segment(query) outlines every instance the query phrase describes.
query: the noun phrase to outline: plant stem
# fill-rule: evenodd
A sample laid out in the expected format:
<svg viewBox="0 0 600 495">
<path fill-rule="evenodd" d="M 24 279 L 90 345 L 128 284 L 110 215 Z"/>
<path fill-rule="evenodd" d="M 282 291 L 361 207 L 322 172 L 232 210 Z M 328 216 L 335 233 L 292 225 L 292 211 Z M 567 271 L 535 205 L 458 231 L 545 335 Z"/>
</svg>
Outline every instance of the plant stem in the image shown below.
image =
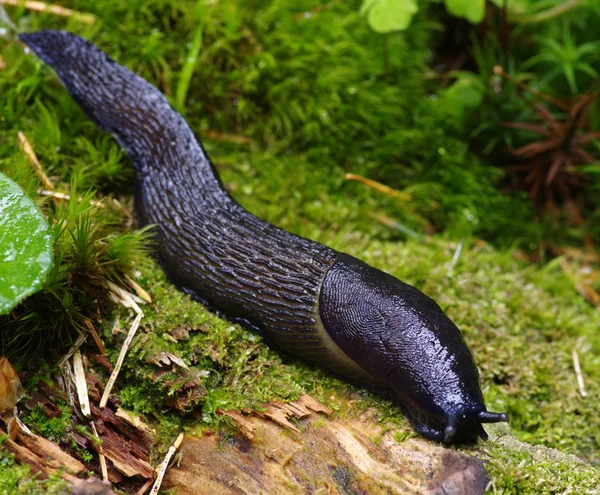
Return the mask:
<svg viewBox="0 0 600 495">
<path fill-rule="evenodd" d="M 384 33 L 383 36 L 383 79 L 386 80 L 388 79 L 389 71 L 389 33 Z"/>
<path fill-rule="evenodd" d="M 510 22 L 525 24 L 542 22 L 555 17 L 559 16 L 583 3 L 583 0 L 567 0 L 566 2 L 545 10 L 532 14 L 518 15 L 510 18 Z"/>
</svg>

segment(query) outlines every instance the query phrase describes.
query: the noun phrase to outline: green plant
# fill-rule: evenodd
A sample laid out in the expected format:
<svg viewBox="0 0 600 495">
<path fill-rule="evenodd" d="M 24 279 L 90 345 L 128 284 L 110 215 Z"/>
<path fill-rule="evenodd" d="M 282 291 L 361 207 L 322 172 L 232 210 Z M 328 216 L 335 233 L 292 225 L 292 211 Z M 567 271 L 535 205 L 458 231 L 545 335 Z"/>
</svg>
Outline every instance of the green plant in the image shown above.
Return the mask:
<svg viewBox="0 0 600 495">
<path fill-rule="evenodd" d="M 54 263 L 51 245 L 52 235 L 49 225 L 38 208 L 19 186 L 0 172 L 0 245 L 3 249 L 0 253 L 0 316 L 9 313 L 21 300 L 40 289 L 44 284 L 46 275 Z"/>
<path fill-rule="evenodd" d="M 510 154 L 520 162 L 504 167 L 515 174 L 519 181 L 519 187 L 525 189 L 538 207 L 543 206 L 547 211 L 555 213 L 560 205 L 566 205 L 571 218 L 581 223 L 582 201 L 577 199 L 578 193 L 586 189 L 587 181 L 580 166 L 593 164 L 596 160 L 586 149 L 596 140 L 600 139 L 600 132 L 590 129 L 587 114 L 592 104 L 597 101 L 598 92 L 580 96 L 567 105 L 561 105 L 561 109 L 567 114 L 560 118 L 555 117 L 546 107 L 539 103 L 534 106 L 534 110 L 541 123 L 507 122 L 505 126 L 541 136 L 540 140 L 531 142 L 523 146 L 509 150 Z"/>
<path fill-rule="evenodd" d="M 578 74 L 584 74 L 588 77 L 584 80 L 586 84 L 600 76 L 590 63 L 600 58 L 600 41 L 578 44 L 571 34 L 569 22 L 564 22 L 560 41 L 544 36 L 537 36 L 537 42 L 540 49 L 539 53 L 528 59 L 522 66 L 522 70 L 526 70 L 532 67 L 538 67 L 545 73 L 538 82 L 538 87 L 550 87 L 551 83 L 560 76 L 564 77 L 572 94 L 579 94 L 581 81 L 578 86 Z"/>
<path fill-rule="evenodd" d="M 103 209 L 92 203 L 93 193 L 89 192 L 80 196 L 74 183 L 71 189 L 71 199 L 65 203 L 49 204 L 46 208 L 52 230 L 50 237 L 55 260 L 40 290 L 24 300 L 8 316 L 0 316 L 0 353 L 9 355 L 29 358 L 36 355 L 39 350 L 51 344 L 57 349 L 70 343 L 77 334 L 89 331 L 86 321 L 95 319 L 98 311 L 103 309 L 109 295 L 105 285 L 106 280 L 123 283 L 123 275 L 131 275 L 144 259 L 148 250 L 149 232 L 145 230 L 121 233 L 115 230 L 117 224 L 104 216 Z"/>
</svg>

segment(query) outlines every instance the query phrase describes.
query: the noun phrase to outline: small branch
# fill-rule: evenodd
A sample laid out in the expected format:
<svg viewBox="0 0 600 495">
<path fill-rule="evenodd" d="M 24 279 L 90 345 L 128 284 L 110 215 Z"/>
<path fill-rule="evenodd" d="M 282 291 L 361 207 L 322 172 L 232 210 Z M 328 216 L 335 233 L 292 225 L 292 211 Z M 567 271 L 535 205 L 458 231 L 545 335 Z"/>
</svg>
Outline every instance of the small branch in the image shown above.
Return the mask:
<svg viewBox="0 0 600 495">
<path fill-rule="evenodd" d="M 148 479 L 144 485 L 136 492 L 136 495 L 144 495 L 152 485 L 153 481 L 153 479 Z"/>
<path fill-rule="evenodd" d="M 573 364 L 577 380 L 579 391 L 581 396 L 586 398 L 587 394 L 585 388 L 585 384 L 584 384 L 582 371 L 580 365 L 578 354 L 576 350 L 573 350 L 572 353 Z"/>
<path fill-rule="evenodd" d="M 103 393 L 99 406 L 101 408 L 105 408 L 109 397 L 118 375 L 130 345 L 136 333 L 141 321 L 143 314 L 140 309 L 130 329 L 119 354 L 115 368 L 108 381 Z"/>
<path fill-rule="evenodd" d="M 85 376 L 85 372 L 81 353 L 78 349 L 73 356 L 73 370 L 75 385 L 77 392 L 81 411 L 84 416 L 89 418 L 91 414 L 88 391 Z"/>
<path fill-rule="evenodd" d="M 19 131 L 18 134 L 19 145 L 25 154 L 28 160 L 41 181 L 44 188 L 48 190 L 53 191 L 55 187 L 45 173 L 30 143 L 27 138 L 23 132 Z M 2 0 L 0 0 L 1 4 Z"/>
<path fill-rule="evenodd" d="M 39 12 L 47 12 L 59 16 L 72 18 L 87 24 L 93 24 L 96 19 L 94 15 L 86 13 L 83 13 L 57 5 L 48 4 L 38 1 L 33 1 L 29 0 L 25 1 L 19 0 L 0 0 L 0 5 L 5 5 L 15 7 L 23 7 L 28 10 Z"/>
<path fill-rule="evenodd" d="M 3 70 L 7 68 L 6 64 L 2 56 L 0 54 L 0 70 Z"/>
<path fill-rule="evenodd" d="M 524 24 L 537 23 L 545 21 L 561 15 L 583 3 L 583 0 L 568 0 L 568 1 L 545 10 L 532 14 L 523 14 L 509 17 L 509 22 L 513 23 Z"/>
<path fill-rule="evenodd" d="M 184 437 L 184 433 L 180 433 L 174 443 L 169 449 L 164 459 L 160 465 L 157 472 L 157 477 L 151 490 L 149 495 L 157 495 L 159 491 L 165 473 L 167 469 L 172 456 L 182 443 Z"/>
<path fill-rule="evenodd" d="M 98 442 L 98 452 L 101 469 L 102 476 L 104 481 L 108 481 L 108 472 L 107 467 L 106 458 L 103 451 L 101 440 L 97 432 L 97 430 L 93 421 L 90 421 L 90 423 L 93 433 L 96 438 Z"/>
</svg>

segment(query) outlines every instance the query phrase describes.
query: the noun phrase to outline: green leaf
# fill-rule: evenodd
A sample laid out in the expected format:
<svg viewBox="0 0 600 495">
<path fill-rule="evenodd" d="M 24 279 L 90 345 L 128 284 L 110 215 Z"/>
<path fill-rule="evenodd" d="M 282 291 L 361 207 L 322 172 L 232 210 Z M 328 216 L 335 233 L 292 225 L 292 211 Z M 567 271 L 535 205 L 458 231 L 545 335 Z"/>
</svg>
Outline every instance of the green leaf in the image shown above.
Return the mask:
<svg viewBox="0 0 600 495">
<path fill-rule="evenodd" d="M 457 17 L 461 17 L 466 19 L 473 24 L 478 24 L 482 22 L 485 14 L 485 0 L 445 0 L 446 7 L 449 13 Z"/>
<path fill-rule="evenodd" d="M 52 266 L 53 262 L 52 244 L 53 238 L 52 232 L 43 215 L 33 202 L 18 185 L 0 172 L 0 315 L 9 313 L 21 300 L 40 289 L 44 283 L 46 274 Z"/>
<path fill-rule="evenodd" d="M 370 27 L 375 31 L 379 33 L 387 33 L 397 31 L 405 30 L 410 24 L 414 15 L 418 12 L 418 7 L 415 0 L 364 0 L 360 10 L 361 14 L 366 15 Z"/>
</svg>

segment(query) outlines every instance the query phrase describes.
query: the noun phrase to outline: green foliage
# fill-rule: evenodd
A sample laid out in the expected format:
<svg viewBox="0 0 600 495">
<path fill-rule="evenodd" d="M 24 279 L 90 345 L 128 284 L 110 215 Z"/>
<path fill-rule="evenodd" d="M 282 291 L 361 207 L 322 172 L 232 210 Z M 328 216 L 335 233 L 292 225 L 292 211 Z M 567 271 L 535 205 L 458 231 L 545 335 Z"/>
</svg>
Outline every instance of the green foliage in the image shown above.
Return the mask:
<svg viewBox="0 0 600 495">
<path fill-rule="evenodd" d="M 18 185 L 0 172 L 0 245 L 4 251 L 0 255 L 0 315 L 7 314 L 24 298 L 41 288 L 44 283 L 47 272 L 52 267 L 53 261 L 51 241 L 52 237 L 49 225 L 37 207 Z"/>
<path fill-rule="evenodd" d="M 60 414 L 54 417 L 48 417 L 48 416 L 41 405 L 36 405 L 32 411 L 23 419 L 29 427 L 46 438 L 58 443 L 61 441 L 71 420 L 70 416 L 71 410 L 67 405 L 59 406 L 60 410 Z"/>
<path fill-rule="evenodd" d="M 418 9 L 417 3 L 413 0 L 364 0 L 359 13 L 367 16 L 369 26 L 375 31 L 379 33 L 386 33 L 405 30 L 410 24 Z"/>
<path fill-rule="evenodd" d="M 100 307 L 107 297 L 106 280 L 120 282 L 124 274 L 131 275 L 143 260 L 148 248 L 149 233 L 145 231 L 119 233 L 115 229 L 118 225 L 110 213 L 103 212 L 99 207 L 91 204 L 93 193 L 89 192 L 80 196 L 74 184 L 71 189 L 71 199 L 65 203 L 59 203 L 49 209 L 55 263 L 50 270 L 42 289 L 25 300 L 15 309 L 16 319 L 11 316 L 0 317 L 0 340 L 3 354 L 24 357 L 31 357 L 51 343 L 62 345 L 68 344 L 78 333 L 86 331 L 85 321 Z"/>
<path fill-rule="evenodd" d="M 48 480 L 41 480 L 31 471 L 28 465 L 16 462 L 14 456 L 6 451 L 4 446 L 0 445 L 0 493 L 7 495 L 64 495 L 70 492 L 67 483 L 58 475 L 52 475 Z"/>
<path fill-rule="evenodd" d="M 461 17 L 466 19 L 473 24 L 478 24 L 483 21 L 486 7 L 486 0 L 444 0 L 445 5 L 449 13 L 457 17 Z"/>
<path fill-rule="evenodd" d="M 600 42 L 594 41 L 578 44 L 572 35 L 569 23 L 564 22 L 560 41 L 546 36 L 538 36 L 537 40 L 539 47 L 538 53 L 527 60 L 522 66 L 522 71 L 534 67 L 539 67 L 544 76 L 540 80 L 538 84 L 544 86 L 551 86 L 555 79 L 562 76 L 566 81 L 572 94 L 576 95 L 593 81 L 599 77 L 598 73 L 592 65 L 594 61 L 600 60 Z"/>
</svg>

